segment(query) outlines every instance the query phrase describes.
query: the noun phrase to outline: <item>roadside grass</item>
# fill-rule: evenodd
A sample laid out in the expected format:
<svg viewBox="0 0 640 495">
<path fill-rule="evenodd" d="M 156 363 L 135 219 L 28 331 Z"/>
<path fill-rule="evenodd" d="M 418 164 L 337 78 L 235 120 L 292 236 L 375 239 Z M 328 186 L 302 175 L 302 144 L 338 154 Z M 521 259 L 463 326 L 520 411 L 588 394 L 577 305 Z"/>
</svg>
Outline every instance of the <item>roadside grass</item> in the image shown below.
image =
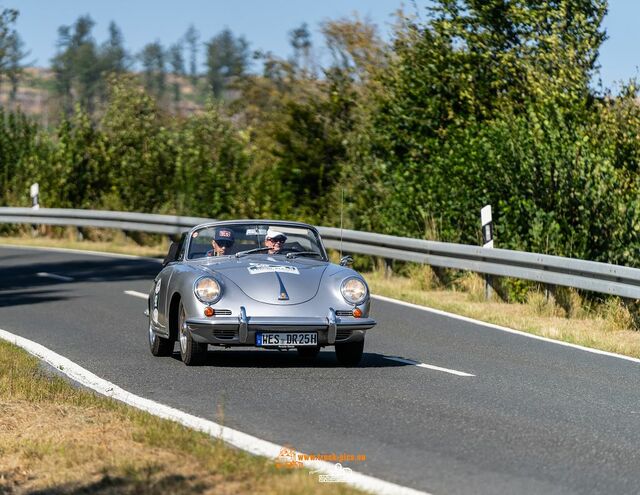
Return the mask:
<svg viewBox="0 0 640 495">
<path fill-rule="evenodd" d="M 173 493 L 233 494 L 246 493 L 287 494 L 364 493 L 343 484 L 323 484 L 306 469 L 277 468 L 273 459 L 250 455 L 203 434 L 85 390 L 73 386 L 63 379 L 45 372 L 37 359 L 11 344 L 0 340 L 0 493 L 43 493 L 158 494 Z"/>
<path fill-rule="evenodd" d="M 640 333 L 637 329 L 637 313 L 618 298 L 609 297 L 597 302 L 591 302 L 583 299 L 575 289 L 558 289 L 554 295 L 547 296 L 542 290 L 531 290 L 527 293 L 525 302 L 519 303 L 498 301 L 495 297 L 485 302 L 483 277 L 473 273 L 467 273 L 443 286 L 429 266 L 414 266 L 409 268 L 407 276 L 392 274 L 379 269 L 364 274 L 373 293 L 445 311 L 541 336 L 633 357 L 640 358 Z M 375 300 L 373 304 L 375 315 Z"/>
</svg>

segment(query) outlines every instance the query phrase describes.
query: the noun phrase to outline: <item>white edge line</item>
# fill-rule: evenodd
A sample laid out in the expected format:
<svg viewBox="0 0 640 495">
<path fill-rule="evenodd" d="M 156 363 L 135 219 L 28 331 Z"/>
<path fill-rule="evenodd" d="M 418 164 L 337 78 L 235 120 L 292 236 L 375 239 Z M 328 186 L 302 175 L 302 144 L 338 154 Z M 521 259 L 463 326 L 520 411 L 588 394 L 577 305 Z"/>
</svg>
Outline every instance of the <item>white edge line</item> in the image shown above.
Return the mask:
<svg viewBox="0 0 640 495">
<path fill-rule="evenodd" d="M 22 348 L 60 371 L 76 382 L 101 394 L 117 400 L 162 418 L 172 420 L 190 428 L 200 431 L 253 454 L 275 459 L 279 454 L 282 446 L 218 424 L 212 421 L 192 415 L 160 403 L 132 394 L 112 383 L 101 378 L 66 358 L 35 342 L 19 336 L 0 328 L 0 338 Z M 428 495 L 430 494 L 375 478 L 371 476 L 352 471 L 347 482 L 350 485 L 372 493 L 383 495 L 391 494 L 408 495 Z M 323 461 L 303 461 L 305 467 L 329 474 L 334 474 L 336 470 L 335 464 Z"/>
<path fill-rule="evenodd" d="M 386 359 L 412 365 L 419 367 L 433 370 L 440 371 L 451 374 L 464 377 L 474 377 L 475 375 L 460 371 L 437 366 L 424 363 L 403 358 L 398 357 L 386 356 L 382 356 Z"/>
<path fill-rule="evenodd" d="M 555 344 L 580 350 L 595 354 L 618 358 L 636 363 L 640 363 L 640 359 L 622 355 L 615 353 L 552 339 L 494 324 L 485 322 L 471 318 L 432 308 L 402 301 L 384 296 L 373 294 L 370 296 L 375 299 L 416 309 L 474 324 L 529 338 Z"/>
<path fill-rule="evenodd" d="M 145 294 L 137 291 L 129 290 L 125 290 L 124 293 L 128 295 L 129 295 L 143 299 L 148 300 L 148 294 Z"/>
</svg>

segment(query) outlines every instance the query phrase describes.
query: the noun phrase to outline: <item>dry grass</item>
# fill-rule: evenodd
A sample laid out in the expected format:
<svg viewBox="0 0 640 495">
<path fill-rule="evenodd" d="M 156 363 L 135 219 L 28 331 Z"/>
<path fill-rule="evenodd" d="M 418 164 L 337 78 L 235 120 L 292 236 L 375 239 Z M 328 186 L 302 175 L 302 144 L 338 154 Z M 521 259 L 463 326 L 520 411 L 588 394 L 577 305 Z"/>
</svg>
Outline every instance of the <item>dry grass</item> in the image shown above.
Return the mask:
<svg viewBox="0 0 640 495">
<path fill-rule="evenodd" d="M 625 355 L 640 358 L 640 332 L 636 331 L 633 312 L 618 298 L 610 298 L 599 304 L 586 304 L 575 290 L 567 289 L 558 290 L 555 296 L 547 297 L 541 292 L 529 293 L 526 303 L 505 303 L 494 300 L 484 301 L 484 279 L 476 274 L 468 274 L 445 288 L 429 267 L 414 267 L 409 271 L 410 277 L 386 276 L 383 272 L 377 271 L 365 274 L 372 291 L 378 294 L 434 308 L 550 338 Z"/>
<path fill-rule="evenodd" d="M 348 487 L 322 484 L 305 469 L 277 469 L 273 460 L 254 456 L 232 448 L 205 435 L 72 386 L 62 379 L 45 374 L 39 366 L 39 361 L 12 345 L 0 341 L 0 493 L 50 493 L 151 494 L 178 493 L 231 494 L 246 493 L 287 494 L 362 493 Z"/>
</svg>

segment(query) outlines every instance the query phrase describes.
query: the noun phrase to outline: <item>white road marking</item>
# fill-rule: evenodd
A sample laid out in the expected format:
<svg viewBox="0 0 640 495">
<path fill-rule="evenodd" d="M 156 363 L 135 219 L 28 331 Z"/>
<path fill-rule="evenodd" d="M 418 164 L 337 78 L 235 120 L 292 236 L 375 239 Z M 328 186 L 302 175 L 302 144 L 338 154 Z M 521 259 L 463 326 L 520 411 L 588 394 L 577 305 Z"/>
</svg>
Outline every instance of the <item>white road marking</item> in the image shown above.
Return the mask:
<svg viewBox="0 0 640 495">
<path fill-rule="evenodd" d="M 124 293 L 128 295 L 129 295 L 143 299 L 148 300 L 148 294 L 145 294 L 137 291 L 129 290 L 125 290 Z"/>
<path fill-rule="evenodd" d="M 427 312 L 470 323 L 533 339 L 576 349 L 587 352 L 630 361 L 636 363 L 640 363 L 640 359 L 614 353 L 593 348 L 586 347 L 566 342 L 556 340 L 493 324 L 467 317 L 428 307 L 402 301 L 384 296 L 372 294 L 371 298 L 383 301 L 416 309 Z"/>
<path fill-rule="evenodd" d="M 459 376 L 466 377 L 474 377 L 475 375 L 460 371 L 422 363 L 415 361 L 398 357 L 386 356 L 382 356 L 386 359 L 417 366 L 418 367 L 444 372 Z"/>
<path fill-rule="evenodd" d="M 47 278 L 51 278 L 57 280 L 68 282 L 75 280 L 73 279 L 75 278 L 55 274 L 46 272 L 38 272 L 36 275 L 39 277 Z"/>
<path fill-rule="evenodd" d="M 283 446 L 261 439 L 184 412 L 166 405 L 135 395 L 101 378 L 68 359 L 35 342 L 0 329 L 0 338 L 20 347 L 57 369 L 78 383 L 108 397 L 115 399 L 162 418 L 171 420 L 196 430 L 204 432 L 215 438 L 220 439 L 236 447 L 251 453 L 274 459 L 279 455 Z M 352 471 L 346 480 L 347 483 L 363 490 L 382 495 L 430 495 L 423 492 Z M 323 461 L 305 461 L 303 456 L 301 462 L 308 468 L 327 474 L 335 474 L 336 464 Z M 302 452 L 295 453 L 304 456 Z"/>
</svg>

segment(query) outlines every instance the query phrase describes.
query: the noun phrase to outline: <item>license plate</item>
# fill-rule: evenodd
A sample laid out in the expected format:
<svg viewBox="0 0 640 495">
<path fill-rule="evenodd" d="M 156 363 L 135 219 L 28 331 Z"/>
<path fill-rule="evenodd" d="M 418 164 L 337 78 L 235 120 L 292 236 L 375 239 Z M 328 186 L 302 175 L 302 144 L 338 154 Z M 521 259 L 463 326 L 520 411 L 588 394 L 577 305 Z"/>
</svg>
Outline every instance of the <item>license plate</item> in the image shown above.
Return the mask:
<svg viewBox="0 0 640 495">
<path fill-rule="evenodd" d="M 317 333 L 313 332 L 297 333 L 287 332 L 285 333 L 256 333 L 256 345 L 264 347 L 271 346 L 279 347 L 286 346 L 317 346 Z"/>
</svg>

